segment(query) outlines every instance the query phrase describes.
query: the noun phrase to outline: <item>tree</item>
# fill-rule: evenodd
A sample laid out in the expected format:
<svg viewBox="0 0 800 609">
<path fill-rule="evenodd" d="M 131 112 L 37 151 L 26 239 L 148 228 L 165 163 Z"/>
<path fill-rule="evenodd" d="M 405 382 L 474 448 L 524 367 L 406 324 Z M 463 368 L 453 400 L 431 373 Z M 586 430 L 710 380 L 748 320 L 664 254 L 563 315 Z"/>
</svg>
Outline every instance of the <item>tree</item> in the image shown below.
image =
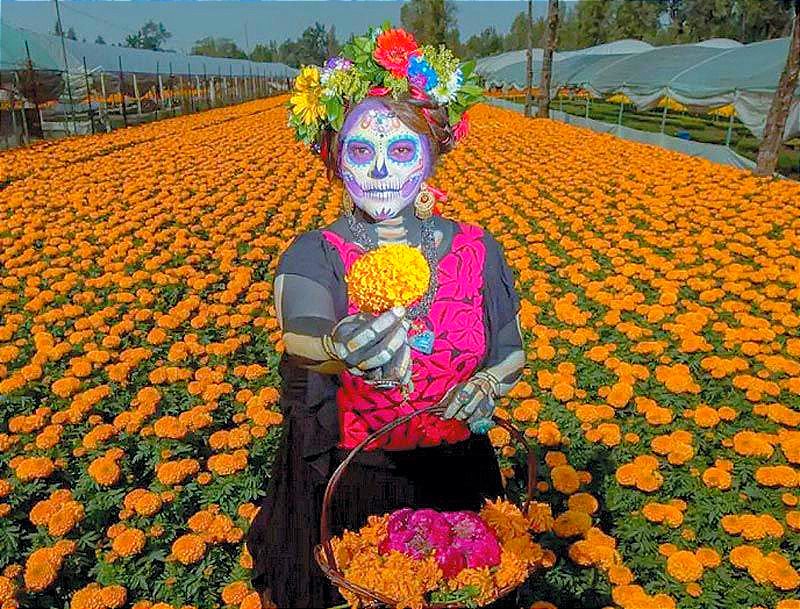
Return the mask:
<svg viewBox="0 0 800 609">
<path fill-rule="evenodd" d="M 327 53 L 328 57 L 334 56 L 339 53 L 340 46 L 336 38 L 335 30 L 335 26 L 331 25 L 328 31 L 327 42 Z"/>
<path fill-rule="evenodd" d="M 98 35 L 95 40 L 95 44 L 105 45 L 107 43 L 101 35 Z"/>
<path fill-rule="evenodd" d="M 128 35 L 125 40 L 125 45 L 132 48 L 136 48 L 154 50 L 160 50 L 163 43 L 173 35 L 167 30 L 161 22 L 157 23 L 149 19 L 139 30 L 138 32 L 132 35 Z"/>
<path fill-rule="evenodd" d="M 614 7 L 611 25 L 611 39 L 615 40 L 628 38 L 641 39 L 653 38 L 659 30 L 659 22 L 661 11 L 659 7 L 650 0 L 623 0 Z"/>
<path fill-rule="evenodd" d="M 404 28 L 413 34 L 416 40 L 421 44 L 431 44 L 435 45 L 444 44 L 457 46 L 458 38 L 456 11 L 456 7 L 452 0 L 410 0 L 403 3 L 401 9 L 401 21 Z"/>
<path fill-rule="evenodd" d="M 278 62 L 278 44 L 273 40 L 266 44 L 256 44 L 249 57 L 252 61 L 263 62 Z"/>
<path fill-rule="evenodd" d="M 321 66 L 327 58 L 328 38 L 328 32 L 323 24 L 317 22 L 312 26 L 306 28 L 298 41 L 298 46 L 297 51 L 300 56 L 300 63 L 313 64 Z"/>
<path fill-rule="evenodd" d="M 549 118 L 549 114 L 551 98 L 550 94 L 552 70 L 553 56 L 557 44 L 559 12 L 558 0 L 548 0 L 548 39 L 544 51 L 540 87 L 541 91 L 538 112 L 539 118 Z"/>
<path fill-rule="evenodd" d="M 524 117 L 530 117 L 532 112 L 532 96 L 533 74 L 533 0 L 527 0 L 526 31 L 526 93 L 524 109 Z"/>
<path fill-rule="evenodd" d="M 607 0 L 581 0 L 576 8 L 575 16 L 578 33 L 578 45 L 582 47 L 593 46 L 608 42 L 609 38 L 609 23 L 611 15 L 611 2 Z"/>
<path fill-rule="evenodd" d="M 800 74 L 800 0 L 793 0 L 793 23 L 787 60 L 771 104 L 766 123 L 764 135 L 757 158 L 757 168 L 756 172 L 760 175 L 771 175 L 777 167 L 779 151 L 782 143 L 786 123 Z"/>
<path fill-rule="evenodd" d="M 239 48 L 233 40 L 226 38 L 216 38 L 210 36 L 197 40 L 192 48 L 192 54 L 213 57 L 244 59 L 248 58 L 246 53 Z"/>
<path fill-rule="evenodd" d="M 493 55 L 503 51 L 504 44 L 503 38 L 499 35 L 494 27 L 487 27 L 478 34 L 471 36 L 464 45 L 462 55 L 465 59 L 469 59 Z"/>
<path fill-rule="evenodd" d="M 527 12 L 520 12 L 515 18 L 508 33 L 503 40 L 503 50 L 507 51 L 514 50 L 521 50 L 527 48 L 527 34 L 528 30 L 527 23 Z M 532 37 L 534 46 L 540 45 L 544 45 L 544 33 L 546 29 L 546 23 L 544 19 L 538 17 L 533 24 Z"/>
</svg>

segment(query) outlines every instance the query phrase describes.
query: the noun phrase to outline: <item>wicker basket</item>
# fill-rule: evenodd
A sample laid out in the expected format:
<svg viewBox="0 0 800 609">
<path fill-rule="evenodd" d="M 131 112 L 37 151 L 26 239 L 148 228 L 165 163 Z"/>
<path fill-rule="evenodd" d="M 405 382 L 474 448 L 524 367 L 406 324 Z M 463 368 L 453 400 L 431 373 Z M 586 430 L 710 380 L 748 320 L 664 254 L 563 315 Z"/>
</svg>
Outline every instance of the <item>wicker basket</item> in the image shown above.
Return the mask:
<svg viewBox="0 0 800 609">
<path fill-rule="evenodd" d="M 414 412 L 392 421 L 366 438 L 350 452 L 333 473 L 327 485 L 323 500 L 320 523 L 321 543 L 314 547 L 314 556 L 323 572 L 334 585 L 348 590 L 361 598 L 366 609 L 378 609 L 384 607 L 396 607 L 396 601 L 378 592 L 365 588 L 346 579 L 336 563 L 331 541 L 329 525 L 331 513 L 331 499 L 342 475 L 355 456 L 368 444 L 422 413 L 443 414 L 445 407 L 440 402 L 432 406 Z M 526 512 L 536 490 L 537 457 L 534 449 L 528 443 L 523 433 L 507 420 L 495 416 L 494 420 L 497 425 L 504 428 L 520 443 L 527 448 L 527 466 L 528 474 L 526 499 L 521 507 Z M 465 606 L 458 603 L 436 603 L 425 605 L 424 609 L 457 609 Z M 516 586 L 509 586 L 499 590 L 497 598 L 501 598 L 516 589 Z"/>
</svg>

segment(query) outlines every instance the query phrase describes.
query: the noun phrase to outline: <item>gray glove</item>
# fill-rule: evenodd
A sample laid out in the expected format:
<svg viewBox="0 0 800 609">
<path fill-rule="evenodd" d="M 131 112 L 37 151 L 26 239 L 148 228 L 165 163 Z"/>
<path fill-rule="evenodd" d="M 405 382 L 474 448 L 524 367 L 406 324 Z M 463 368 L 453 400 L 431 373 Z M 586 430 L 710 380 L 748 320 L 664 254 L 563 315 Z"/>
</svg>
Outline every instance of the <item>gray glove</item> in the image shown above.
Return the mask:
<svg viewBox="0 0 800 609">
<path fill-rule="evenodd" d="M 406 311 L 404 307 L 396 307 L 378 316 L 366 313 L 358 313 L 345 317 L 336 324 L 328 335 L 323 337 L 323 347 L 331 358 L 341 361 L 351 374 L 363 377 L 366 381 L 375 383 L 404 384 L 411 380 L 411 353 L 407 337 L 409 325 L 404 318 Z"/>
<path fill-rule="evenodd" d="M 470 379 L 452 388 L 442 401 L 446 406 L 445 411 L 442 416 L 445 419 L 453 418 L 467 422 L 475 433 L 484 433 L 480 429 L 485 429 L 485 425 L 475 426 L 477 422 L 481 420 L 491 421 L 495 407 L 494 399 L 497 395 L 498 382 L 490 372 L 481 371 L 474 374 Z"/>
</svg>

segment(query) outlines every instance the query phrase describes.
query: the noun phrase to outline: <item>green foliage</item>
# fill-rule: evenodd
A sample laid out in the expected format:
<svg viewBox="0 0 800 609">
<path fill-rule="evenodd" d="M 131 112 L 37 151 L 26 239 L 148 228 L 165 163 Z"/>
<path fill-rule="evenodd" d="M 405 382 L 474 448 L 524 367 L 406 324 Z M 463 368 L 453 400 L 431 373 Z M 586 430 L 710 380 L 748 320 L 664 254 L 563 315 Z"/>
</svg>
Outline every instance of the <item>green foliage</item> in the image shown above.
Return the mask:
<svg viewBox="0 0 800 609">
<path fill-rule="evenodd" d="M 197 40 L 191 51 L 193 55 L 201 55 L 211 57 L 231 58 L 240 59 L 247 59 L 246 53 L 238 47 L 233 40 L 226 38 L 215 38 L 210 36 Z"/>
</svg>

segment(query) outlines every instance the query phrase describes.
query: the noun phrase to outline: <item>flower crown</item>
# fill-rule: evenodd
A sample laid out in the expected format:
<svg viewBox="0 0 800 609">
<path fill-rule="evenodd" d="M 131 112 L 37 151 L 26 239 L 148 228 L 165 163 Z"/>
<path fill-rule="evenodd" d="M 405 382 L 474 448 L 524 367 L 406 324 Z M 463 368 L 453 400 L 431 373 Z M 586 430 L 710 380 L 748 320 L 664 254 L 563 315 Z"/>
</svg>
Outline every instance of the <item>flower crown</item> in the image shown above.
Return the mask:
<svg viewBox="0 0 800 609">
<path fill-rule="evenodd" d="M 370 28 L 365 36 L 355 37 L 342 47 L 340 55 L 329 58 L 321 70 L 315 66 L 303 66 L 295 81 L 291 97 L 287 104 L 289 108 L 289 125 L 294 128 L 298 139 L 326 158 L 331 134 L 341 129 L 347 110 L 366 97 L 390 95 L 395 99 L 405 99 L 421 108 L 427 119 L 431 121 L 429 110 L 446 107 L 448 123 L 446 127 L 456 142 L 463 138 L 468 130 L 467 108 L 481 100 L 483 89 L 477 82 L 472 61 L 462 64 L 446 46 L 418 45 L 412 34 L 402 29 L 394 28 L 387 22 L 380 28 Z"/>
</svg>

